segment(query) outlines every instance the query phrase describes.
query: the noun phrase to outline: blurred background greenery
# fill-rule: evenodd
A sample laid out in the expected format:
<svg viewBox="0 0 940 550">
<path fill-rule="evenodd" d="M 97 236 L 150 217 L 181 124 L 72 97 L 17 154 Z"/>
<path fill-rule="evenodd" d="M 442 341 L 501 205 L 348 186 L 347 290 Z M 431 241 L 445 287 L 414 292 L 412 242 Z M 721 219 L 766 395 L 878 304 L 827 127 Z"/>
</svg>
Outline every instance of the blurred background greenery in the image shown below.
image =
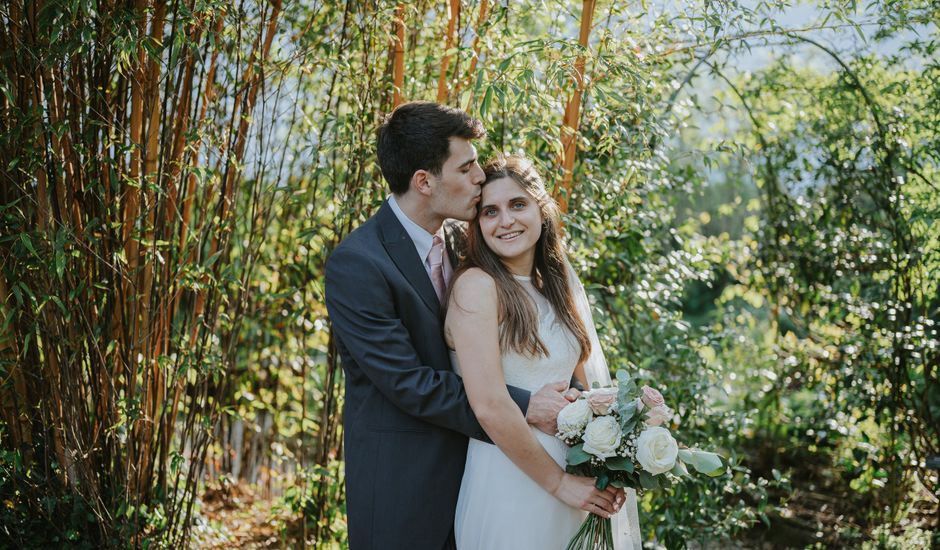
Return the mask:
<svg viewBox="0 0 940 550">
<path fill-rule="evenodd" d="M 677 408 L 681 440 L 720 450 L 731 462 L 726 477 L 696 480 L 641 497 L 644 539 L 664 548 L 937 547 L 940 392 L 936 322 L 940 321 L 940 170 L 940 8 L 929 0 L 793 3 L 786 1 L 625 2 L 595 1 L 231 2 L 200 0 L 114 2 L 13 0 L 0 7 L 0 468 L 0 547 L 345 547 L 342 429 L 342 384 L 323 301 L 322 265 L 337 243 L 376 209 L 387 193 L 374 157 L 374 131 L 381 117 L 402 100 L 431 99 L 458 106 L 483 120 L 490 133 L 479 153 L 520 152 L 533 157 L 567 209 L 566 229 L 574 263 L 588 287 L 610 362 L 658 385 Z"/>
</svg>

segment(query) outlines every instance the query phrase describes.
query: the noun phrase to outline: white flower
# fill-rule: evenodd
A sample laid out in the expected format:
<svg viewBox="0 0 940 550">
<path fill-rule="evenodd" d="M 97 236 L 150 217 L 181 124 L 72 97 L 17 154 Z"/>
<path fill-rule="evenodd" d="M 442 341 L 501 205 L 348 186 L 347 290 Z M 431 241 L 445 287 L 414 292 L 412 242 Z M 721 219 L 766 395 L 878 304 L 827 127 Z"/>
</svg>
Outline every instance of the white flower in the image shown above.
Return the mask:
<svg viewBox="0 0 940 550">
<path fill-rule="evenodd" d="M 674 467 L 678 453 L 678 444 L 667 429 L 660 427 L 652 427 L 642 431 L 637 441 L 637 452 L 636 457 L 642 468 L 651 474 L 656 475 L 669 471 Z"/>
<path fill-rule="evenodd" d="M 616 419 L 612 416 L 602 416 L 596 418 L 586 425 L 584 436 L 584 441 L 583 450 L 587 453 L 602 459 L 605 459 L 616 455 L 622 439 L 622 433 L 619 425 Z"/>
<path fill-rule="evenodd" d="M 647 417 L 646 424 L 651 427 L 656 427 L 666 423 L 673 417 L 673 411 L 663 404 L 659 406 L 656 406 L 649 409 L 646 414 Z"/>
<path fill-rule="evenodd" d="M 558 434 L 564 439 L 579 436 L 584 428 L 591 419 L 593 415 L 590 407 L 586 400 L 582 399 L 578 399 L 568 405 L 559 412 L 557 419 Z"/>
</svg>

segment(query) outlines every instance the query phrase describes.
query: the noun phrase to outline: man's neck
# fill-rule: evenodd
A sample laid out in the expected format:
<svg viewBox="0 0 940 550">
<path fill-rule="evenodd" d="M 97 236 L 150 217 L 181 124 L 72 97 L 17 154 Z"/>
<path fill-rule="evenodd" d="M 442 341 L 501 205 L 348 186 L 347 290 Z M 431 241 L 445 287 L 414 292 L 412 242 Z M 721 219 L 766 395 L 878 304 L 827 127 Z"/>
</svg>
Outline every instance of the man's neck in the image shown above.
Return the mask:
<svg viewBox="0 0 940 550">
<path fill-rule="evenodd" d="M 444 219 L 432 213 L 425 202 L 411 193 L 407 193 L 400 195 L 394 195 L 395 200 L 402 211 L 409 219 L 433 235 L 439 231 L 443 223 Z"/>
</svg>

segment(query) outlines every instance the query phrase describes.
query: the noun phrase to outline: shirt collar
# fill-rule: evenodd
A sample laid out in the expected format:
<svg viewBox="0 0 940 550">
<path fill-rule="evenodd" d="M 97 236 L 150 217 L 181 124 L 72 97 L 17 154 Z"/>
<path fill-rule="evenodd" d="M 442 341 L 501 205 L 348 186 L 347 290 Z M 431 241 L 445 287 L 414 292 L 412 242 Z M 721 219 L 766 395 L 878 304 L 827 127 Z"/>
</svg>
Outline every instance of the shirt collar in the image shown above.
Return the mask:
<svg viewBox="0 0 940 550">
<path fill-rule="evenodd" d="M 389 195 L 388 200 L 389 205 L 396 217 L 405 229 L 415 246 L 421 260 L 425 261 L 433 245 L 433 235 L 412 220 L 403 212 L 395 199 L 394 195 Z M 443 227 L 438 231 L 438 235 L 443 239 Z"/>
</svg>

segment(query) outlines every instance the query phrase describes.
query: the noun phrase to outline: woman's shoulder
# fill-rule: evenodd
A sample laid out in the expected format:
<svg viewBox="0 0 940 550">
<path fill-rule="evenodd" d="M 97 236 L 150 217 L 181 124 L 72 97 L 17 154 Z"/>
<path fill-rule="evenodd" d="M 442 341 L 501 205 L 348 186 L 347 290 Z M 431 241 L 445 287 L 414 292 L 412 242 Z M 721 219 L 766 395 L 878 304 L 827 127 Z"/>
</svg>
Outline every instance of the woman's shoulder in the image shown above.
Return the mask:
<svg viewBox="0 0 940 550">
<path fill-rule="evenodd" d="M 483 292 L 496 289 L 496 283 L 493 277 L 482 269 L 477 267 L 472 267 L 461 272 L 456 278 L 453 283 L 454 287 L 454 291 L 478 291 Z"/>
<path fill-rule="evenodd" d="M 485 311 L 495 306 L 497 299 L 496 283 L 493 277 L 480 268 L 473 267 L 461 272 L 452 283 L 452 290 L 450 300 L 451 305 L 468 312 L 476 312 Z"/>
</svg>

